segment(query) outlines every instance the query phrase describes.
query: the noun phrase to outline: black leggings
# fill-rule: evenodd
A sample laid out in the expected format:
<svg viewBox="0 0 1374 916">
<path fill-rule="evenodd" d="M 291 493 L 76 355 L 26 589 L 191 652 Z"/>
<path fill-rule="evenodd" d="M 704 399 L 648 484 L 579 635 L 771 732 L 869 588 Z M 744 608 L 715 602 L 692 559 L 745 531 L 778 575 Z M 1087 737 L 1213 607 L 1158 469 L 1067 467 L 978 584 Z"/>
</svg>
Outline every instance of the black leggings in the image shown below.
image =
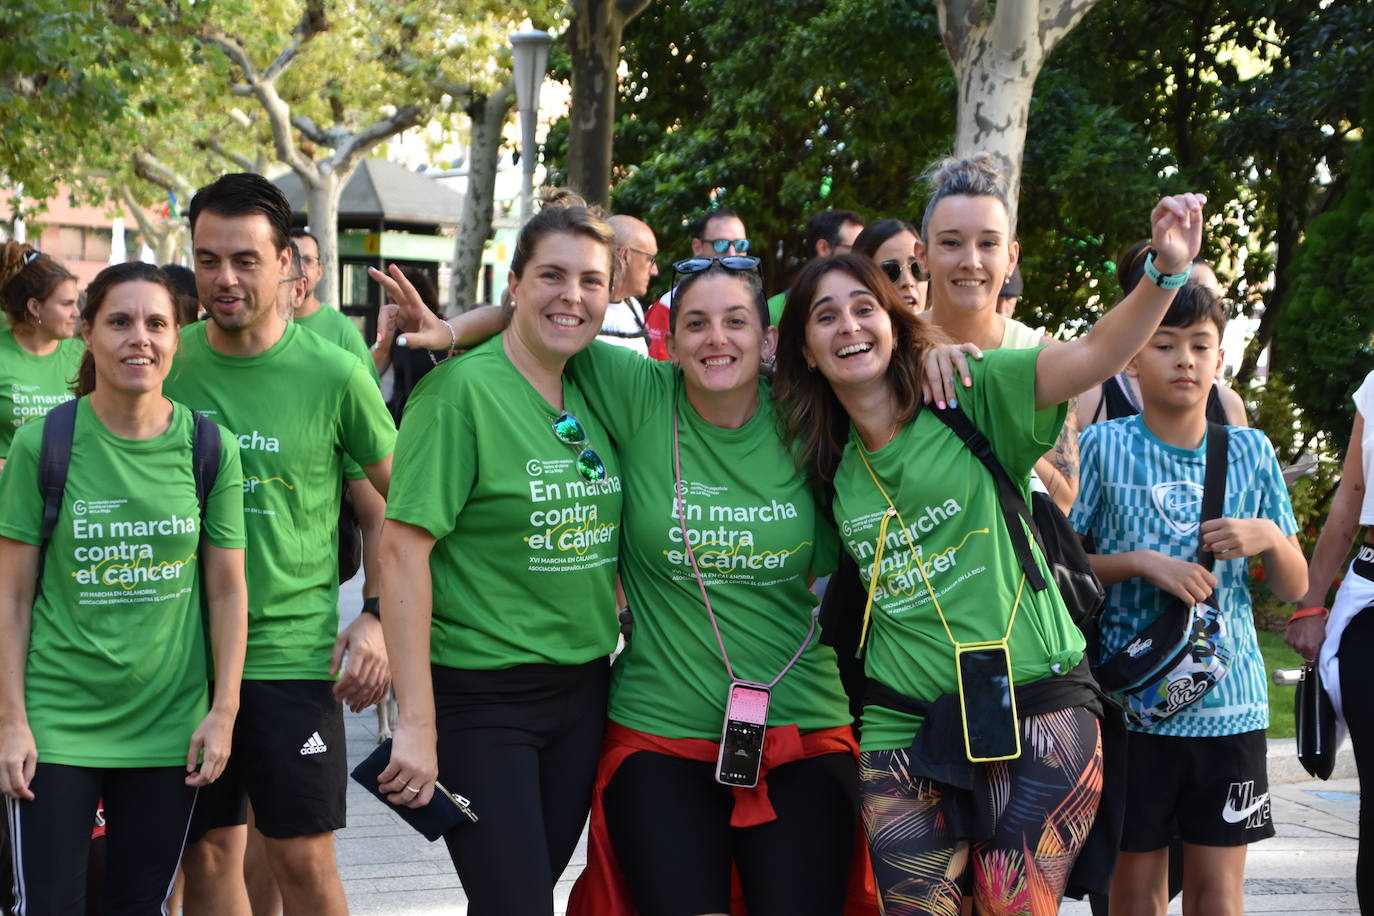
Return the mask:
<svg viewBox="0 0 1374 916">
<path fill-rule="evenodd" d="M 1365 775 L 1374 780 L 1374 704 L 1367 701 L 1374 693 L 1374 612 L 1365 610 L 1354 617 L 1343 631 L 1338 651 L 1340 688 L 1345 719 L 1349 730 L 1358 774 L 1362 782 Z M 1367 805 L 1361 802 L 1359 818 L 1359 844 L 1356 873 L 1356 886 L 1361 912 L 1374 914 L 1374 804 Z"/>
<path fill-rule="evenodd" d="M 86 874 L 94 811 L 103 796 L 106 821 L 106 879 L 104 883 L 104 911 L 107 916 L 143 916 L 161 912 L 172 889 L 197 792 L 184 785 L 185 767 L 106 769 L 39 763 L 31 785 L 34 801 L 6 800 L 15 872 L 15 912 L 21 916 L 79 916 L 86 911 Z"/>
<path fill-rule="evenodd" d="M 553 888 L 570 860 L 587 817 L 605 721 L 609 666 L 605 658 L 577 666 L 524 665 L 502 670 L 478 671 L 432 666 L 436 711 L 439 780 L 449 789 L 469 798 L 480 821 L 457 827 L 444 837 L 467 898 L 469 916 L 553 916 Z"/>
<path fill-rule="evenodd" d="M 778 766 L 767 773 L 768 796 L 778 819 L 755 827 L 732 828 L 729 823 L 734 802 L 733 790 L 714 781 L 715 764 L 639 750 L 623 762 L 602 795 L 609 835 L 619 864 L 628 881 L 637 912 L 643 916 L 686 916 L 730 910 L 732 863 L 736 865 L 750 916 L 831 916 L 843 912 L 857 819 L 857 766 L 851 754 L 828 754 Z"/>
</svg>

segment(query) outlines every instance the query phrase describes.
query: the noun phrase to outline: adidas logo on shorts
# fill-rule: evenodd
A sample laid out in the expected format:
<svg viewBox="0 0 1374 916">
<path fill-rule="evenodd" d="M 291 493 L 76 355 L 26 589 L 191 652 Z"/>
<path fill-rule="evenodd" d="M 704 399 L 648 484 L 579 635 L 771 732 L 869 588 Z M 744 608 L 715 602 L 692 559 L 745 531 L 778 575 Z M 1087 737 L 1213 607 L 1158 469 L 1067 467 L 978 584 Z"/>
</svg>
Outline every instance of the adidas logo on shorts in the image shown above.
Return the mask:
<svg viewBox="0 0 1374 916">
<path fill-rule="evenodd" d="M 323 753 L 329 749 L 321 737 L 317 730 L 310 737 L 302 746 L 300 750 L 300 755 L 305 756 Z"/>
</svg>

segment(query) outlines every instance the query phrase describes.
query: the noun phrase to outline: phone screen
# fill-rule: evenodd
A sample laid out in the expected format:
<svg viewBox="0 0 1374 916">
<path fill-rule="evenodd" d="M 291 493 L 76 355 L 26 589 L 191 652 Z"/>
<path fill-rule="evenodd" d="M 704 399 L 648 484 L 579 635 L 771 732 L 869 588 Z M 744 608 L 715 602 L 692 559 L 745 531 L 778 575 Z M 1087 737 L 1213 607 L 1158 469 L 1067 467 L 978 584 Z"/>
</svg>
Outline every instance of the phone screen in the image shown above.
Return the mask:
<svg viewBox="0 0 1374 916">
<path fill-rule="evenodd" d="M 958 664 L 967 756 L 972 761 L 983 761 L 1013 759 L 1021 753 L 1008 655 L 1004 646 L 991 647 L 958 650 Z"/>
<path fill-rule="evenodd" d="M 770 695 L 767 689 L 732 683 L 728 699 L 718 762 L 717 781 L 727 785 L 751 787 L 757 784 L 760 769 Z"/>
</svg>

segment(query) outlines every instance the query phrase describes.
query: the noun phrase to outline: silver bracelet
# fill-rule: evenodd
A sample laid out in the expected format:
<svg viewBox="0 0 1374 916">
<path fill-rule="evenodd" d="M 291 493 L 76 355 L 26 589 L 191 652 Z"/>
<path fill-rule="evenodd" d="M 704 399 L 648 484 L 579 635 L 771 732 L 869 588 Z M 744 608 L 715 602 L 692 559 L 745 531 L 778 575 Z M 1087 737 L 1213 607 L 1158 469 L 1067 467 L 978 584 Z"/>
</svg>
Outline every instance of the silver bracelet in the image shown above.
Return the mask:
<svg viewBox="0 0 1374 916">
<path fill-rule="evenodd" d="M 444 321 L 445 326 L 449 330 L 451 339 L 447 354 L 444 359 L 446 359 L 452 356 L 456 350 L 456 332 L 450 322 Z M 435 358 L 433 349 L 428 351 L 428 353 L 433 365 L 437 366 L 442 361 Z"/>
</svg>

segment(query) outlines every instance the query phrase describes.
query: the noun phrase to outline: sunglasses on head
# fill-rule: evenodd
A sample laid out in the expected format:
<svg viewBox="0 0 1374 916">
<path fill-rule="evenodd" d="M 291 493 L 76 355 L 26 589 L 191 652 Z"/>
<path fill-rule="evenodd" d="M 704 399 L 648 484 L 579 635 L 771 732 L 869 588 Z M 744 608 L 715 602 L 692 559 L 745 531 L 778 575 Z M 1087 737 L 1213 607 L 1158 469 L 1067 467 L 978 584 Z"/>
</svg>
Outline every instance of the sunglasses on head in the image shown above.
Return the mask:
<svg viewBox="0 0 1374 916">
<path fill-rule="evenodd" d="M 913 280 L 919 280 L 915 267 L 916 262 L 914 258 L 904 263 L 894 259 L 890 259 L 880 262 L 878 266 L 894 284 L 898 282 L 904 270 L 910 274 Z"/>
<path fill-rule="evenodd" d="M 579 474 L 588 482 L 597 482 L 606 479 L 606 469 L 602 460 L 588 444 L 586 433 L 581 423 L 571 414 L 565 411 L 552 420 L 552 431 L 559 441 L 577 451 L 576 466 Z"/>
<path fill-rule="evenodd" d="M 748 251 L 750 244 L 749 239 L 745 238 L 737 239 L 733 240 L 721 238 L 715 239 L 702 239 L 702 241 L 711 246 L 714 251 L 717 255 L 724 255 L 730 248 L 733 244 L 737 254 L 743 254 Z"/>
<path fill-rule="evenodd" d="M 673 263 L 674 274 L 686 276 L 703 272 L 718 264 L 727 271 L 738 272 L 756 272 L 760 262 L 758 258 L 747 256 L 727 256 L 711 258 L 690 258 Z M 676 275 L 672 284 L 676 286 Z"/>
<path fill-rule="evenodd" d="M 40 257 L 41 253 L 37 250 L 33 249 L 29 249 L 22 254 L 22 266 L 26 267 L 30 265 Z"/>
</svg>

